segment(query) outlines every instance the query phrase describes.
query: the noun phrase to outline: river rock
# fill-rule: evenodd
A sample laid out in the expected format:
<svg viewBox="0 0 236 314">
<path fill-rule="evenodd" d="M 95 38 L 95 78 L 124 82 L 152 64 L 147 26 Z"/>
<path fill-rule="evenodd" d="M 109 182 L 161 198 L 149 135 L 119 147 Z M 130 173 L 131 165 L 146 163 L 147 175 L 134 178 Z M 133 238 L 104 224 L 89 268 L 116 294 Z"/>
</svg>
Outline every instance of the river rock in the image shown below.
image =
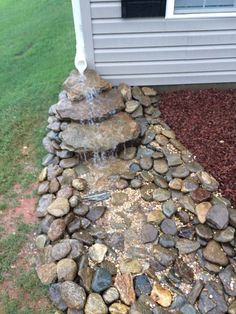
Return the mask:
<svg viewBox="0 0 236 314">
<path fill-rule="evenodd" d="M 162 234 L 159 238 L 159 244 L 164 247 L 166 248 L 170 248 L 174 247 L 176 242 L 173 236 L 164 234 Z"/>
<path fill-rule="evenodd" d="M 226 266 L 228 263 L 228 259 L 226 255 L 222 249 L 219 243 L 213 240 L 210 240 L 207 245 L 203 250 L 203 255 L 206 260 L 212 263 L 222 266 Z"/>
<path fill-rule="evenodd" d="M 93 277 L 92 282 L 92 290 L 99 293 L 107 289 L 111 286 L 112 282 L 112 277 L 108 270 L 107 270 L 104 268 L 97 268 Z"/>
<path fill-rule="evenodd" d="M 113 303 L 109 308 L 109 313 L 114 314 L 128 314 L 129 312 L 129 307 L 121 303 Z"/>
<path fill-rule="evenodd" d="M 172 170 L 172 176 L 175 178 L 184 178 L 188 176 L 189 175 L 189 171 L 185 165 L 179 165 L 181 166 L 173 167 Z"/>
<path fill-rule="evenodd" d="M 166 154 L 166 156 L 168 164 L 169 167 L 174 166 L 178 166 L 182 164 L 183 162 L 180 155 L 178 154 L 168 154 L 170 153 Z"/>
<path fill-rule="evenodd" d="M 219 184 L 211 175 L 204 171 L 201 171 L 197 173 L 199 179 L 201 183 L 203 188 L 207 190 L 212 192 L 217 190 L 219 186 Z"/>
<path fill-rule="evenodd" d="M 61 284 L 61 296 L 63 300 L 69 308 L 80 310 L 81 310 L 84 308 L 86 299 L 86 294 L 83 288 L 77 284 L 71 281 L 66 281 Z"/>
<path fill-rule="evenodd" d="M 201 238 L 206 239 L 204 240 L 208 240 L 212 239 L 213 235 L 212 229 L 207 225 L 203 224 L 198 224 L 196 227 L 196 234 Z"/>
<path fill-rule="evenodd" d="M 154 183 L 159 187 L 165 189 L 168 187 L 168 184 L 166 180 L 163 176 L 159 175 L 155 175 L 154 178 Z"/>
<path fill-rule="evenodd" d="M 137 148 L 133 146 L 129 147 L 128 147 L 121 152 L 119 156 L 121 159 L 126 160 L 130 160 L 134 159 L 137 151 Z"/>
<path fill-rule="evenodd" d="M 52 202 L 53 200 L 53 195 L 51 194 L 46 194 L 42 196 L 41 196 L 39 200 L 38 205 L 36 209 L 36 213 L 37 217 L 41 218 L 46 216 L 47 214 L 47 209 Z"/>
<path fill-rule="evenodd" d="M 151 293 L 151 297 L 155 302 L 159 304 L 163 307 L 168 307 L 171 305 L 172 301 L 172 295 L 170 291 L 159 284 L 157 282 L 155 285 L 154 283 Z"/>
<path fill-rule="evenodd" d="M 133 284 L 133 280 L 131 274 L 127 273 L 123 274 L 117 274 L 116 278 L 115 279 L 115 286 L 119 292 L 121 301 L 123 301 L 126 305 L 130 305 L 134 303 L 135 301 L 135 293 Z"/>
<path fill-rule="evenodd" d="M 70 75 L 66 80 L 63 85 L 64 88 L 67 93 L 68 98 L 72 101 L 77 100 L 81 100 L 85 98 L 92 91 L 95 93 L 99 93 L 106 90 L 110 90 L 112 87 L 111 83 L 103 79 L 100 75 L 96 73 L 96 71 L 88 69 L 85 73 L 85 77 L 81 77 L 77 70 L 73 70 L 70 74 Z"/>
<path fill-rule="evenodd" d="M 80 191 L 84 191 L 86 189 L 87 185 L 87 183 L 85 179 L 81 178 L 76 178 L 78 179 L 74 179 L 72 182 L 72 186 L 77 190 Z"/>
<path fill-rule="evenodd" d="M 62 299 L 61 297 L 61 293 L 60 288 L 61 290 L 61 284 L 59 283 L 55 283 L 57 284 L 52 284 L 49 288 L 49 297 L 51 301 L 56 308 L 62 311 L 65 311 L 67 309 L 67 305 L 65 303 Z"/>
<path fill-rule="evenodd" d="M 156 159 L 158 160 L 154 160 L 154 164 L 153 167 L 155 171 L 159 174 L 165 174 L 168 170 L 168 168 L 169 170 L 168 165 L 165 159 Z"/>
<path fill-rule="evenodd" d="M 77 265 L 75 261 L 69 258 L 64 258 L 57 263 L 57 272 L 58 280 L 61 281 L 73 281 L 75 278 L 77 274 Z"/>
<path fill-rule="evenodd" d="M 214 240 L 218 242 L 226 243 L 231 241 L 234 240 L 235 236 L 235 229 L 233 227 L 229 226 L 226 229 L 219 231 L 216 232 L 214 236 Z"/>
<path fill-rule="evenodd" d="M 128 273 L 137 274 L 142 272 L 142 266 L 137 259 L 125 259 L 120 262 L 120 269 L 121 273 Z"/>
<path fill-rule="evenodd" d="M 149 295 L 151 293 L 152 289 L 152 287 L 148 277 L 144 274 L 145 275 L 140 275 L 135 277 L 134 280 L 134 286 L 135 292 L 137 297 L 139 297 L 143 294 Z"/>
<path fill-rule="evenodd" d="M 187 298 L 189 303 L 193 305 L 194 305 L 198 298 L 204 286 L 203 281 L 201 280 L 197 280 L 194 284 L 194 285 L 191 290 L 190 293 L 189 293 Z"/>
<path fill-rule="evenodd" d="M 103 293 L 103 298 L 106 303 L 106 304 L 110 304 L 119 299 L 119 294 L 118 290 L 114 287 L 112 287 L 110 288 Z"/>
<path fill-rule="evenodd" d="M 108 249 L 106 245 L 98 243 L 95 244 L 89 248 L 89 256 L 94 262 L 101 263 L 104 259 Z"/>
<path fill-rule="evenodd" d="M 168 248 L 168 249 L 163 247 L 159 245 L 155 245 L 153 248 L 153 253 L 156 260 L 162 265 L 167 267 L 171 265 L 176 260 L 177 256 L 177 251 L 176 249 Z"/>
<path fill-rule="evenodd" d="M 156 188 L 156 185 L 152 183 L 148 183 L 150 184 L 147 184 L 141 187 L 140 191 L 142 198 L 146 201 L 152 201 L 153 199 L 153 192 Z"/>
<path fill-rule="evenodd" d="M 184 193 L 186 193 L 194 191 L 199 187 L 198 183 L 196 182 L 197 180 L 192 179 L 194 178 L 188 177 L 187 178 L 183 180 L 183 182 L 181 190 Z"/>
<path fill-rule="evenodd" d="M 72 168 L 76 166 L 77 164 L 78 166 L 79 160 L 80 159 L 73 157 L 72 158 L 62 159 L 60 162 L 60 167 L 62 167 L 64 169 Z"/>
<path fill-rule="evenodd" d="M 177 229 L 176 225 L 174 221 L 170 219 L 164 219 L 161 224 L 160 227 L 162 232 L 169 235 L 175 235 L 177 233 Z"/>
<path fill-rule="evenodd" d="M 85 314 L 106 314 L 108 313 L 108 309 L 105 303 L 100 295 L 96 293 L 90 293 L 87 300 L 85 307 Z"/>
<path fill-rule="evenodd" d="M 211 198 L 211 194 L 210 192 L 206 190 L 201 188 L 197 188 L 197 189 L 191 192 L 190 194 L 193 200 L 197 203 L 201 203 L 201 202 L 209 200 Z"/>
<path fill-rule="evenodd" d="M 187 239 L 179 239 L 181 240 L 177 240 L 176 244 L 176 248 L 179 250 L 179 254 L 189 254 L 194 252 L 200 248 L 200 243 L 198 241 L 194 241 Z"/>
<path fill-rule="evenodd" d="M 57 277 L 57 267 L 56 263 L 48 263 L 50 264 L 45 264 L 37 268 L 37 274 L 39 278 L 42 283 L 42 284 L 47 285 L 51 284 L 56 281 Z"/>
<path fill-rule="evenodd" d="M 126 106 L 125 111 L 128 113 L 132 113 L 139 107 L 140 103 L 138 101 L 132 100 L 127 101 L 125 104 L 125 108 Z"/>
<path fill-rule="evenodd" d="M 128 114 L 121 112 L 111 117 L 111 118 L 100 123 L 88 124 L 83 124 L 71 123 L 67 129 L 62 132 L 62 142 L 61 147 L 70 151 L 81 152 L 88 152 L 95 151 L 100 152 L 102 151 L 113 150 L 120 144 L 125 143 L 129 141 L 134 140 L 138 137 L 139 133 L 139 126 Z"/>
<path fill-rule="evenodd" d="M 196 212 L 199 222 L 200 220 L 200 223 L 204 224 L 206 221 L 207 214 L 209 210 L 212 206 L 213 205 L 209 202 L 203 202 L 198 204 L 197 203 L 195 210 L 196 208 Z"/>
<path fill-rule="evenodd" d="M 146 224 L 142 227 L 141 234 L 141 239 L 143 243 L 149 243 L 155 241 L 156 238 L 158 234 L 158 232 L 157 228 L 150 224 Z"/>
<path fill-rule="evenodd" d="M 42 195 L 48 193 L 49 189 L 49 182 L 47 181 L 43 181 L 45 182 L 41 182 L 38 186 L 38 195 Z"/>
<path fill-rule="evenodd" d="M 158 225 L 165 219 L 165 215 L 163 213 L 160 209 L 156 209 L 148 213 L 147 218 L 147 222 L 154 222 L 158 224 Z"/>
<path fill-rule="evenodd" d="M 235 297 L 236 295 L 236 275 L 235 271 L 232 266 L 233 265 L 229 265 L 219 273 L 219 276 L 224 288 L 225 292 L 229 295 Z"/>
<path fill-rule="evenodd" d="M 65 198 L 60 197 L 51 203 L 47 209 L 48 213 L 56 217 L 61 217 L 65 215 L 69 212 L 70 208 L 68 200 Z"/>
<path fill-rule="evenodd" d="M 105 212 L 106 208 L 105 206 L 94 206 L 90 208 L 88 214 L 87 213 L 86 218 L 93 222 L 94 222 L 100 218 L 102 217 Z"/>
<path fill-rule="evenodd" d="M 229 222 L 229 213 L 227 209 L 224 205 L 213 205 L 209 210 L 207 214 L 206 219 L 209 225 L 217 229 L 225 229 L 227 226 Z"/>
<path fill-rule="evenodd" d="M 158 188 L 153 191 L 153 200 L 160 202 L 162 202 L 167 201 L 170 197 L 171 195 L 169 190 L 160 188 Z"/>
<path fill-rule="evenodd" d="M 69 254 L 71 250 L 71 246 L 69 241 L 65 240 L 65 241 L 60 242 L 54 245 L 52 248 L 51 254 L 53 259 L 56 260 L 60 260 L 65 257 Z"/>
<path fill-rule="evenodd" d="M 59 239 L 63 234 L 65 230 L 66 226 L 66 225 L 63 219 L 55 219 L 51 224 L 48 231 L 48 236 L 49 240 L 54 241 Z"/>
<path fill-rule="evenodd" d="M 172 201 L 174 200 L 167 200 L 166 202 L 162 204 L 162 208 L 163 212 L 164 213 L 166 217 L 170 218 L 176 213 L 177 209 L 177 208 L 174 202 Z"/>
<path fill-rule="evenodd" d="M 169 183 L 169 187 L 172 189 L 177 190 L 177 191 L 182 189 L 183 181 L 183 180 L 179 178 L 176 178 L 172 179 Z"/>
</svg>

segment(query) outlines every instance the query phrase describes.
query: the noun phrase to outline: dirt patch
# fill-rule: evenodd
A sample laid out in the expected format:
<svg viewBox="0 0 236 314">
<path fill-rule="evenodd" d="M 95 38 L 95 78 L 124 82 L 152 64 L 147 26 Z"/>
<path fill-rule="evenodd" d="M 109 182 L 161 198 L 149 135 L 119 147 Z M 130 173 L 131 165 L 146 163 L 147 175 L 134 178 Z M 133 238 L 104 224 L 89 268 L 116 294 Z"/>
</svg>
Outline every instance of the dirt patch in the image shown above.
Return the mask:
<svg viewBox="0 0 236 314">
<path fill-rule="evenodd" d="M 160 108 L 162 117 L 175 132 L 180 141 L 195 155 L 197 160 L 203 165 L 205 169 L 213 175 L 220 183 L 220 188 L 223 195 L 230 198 L 236 207 L 236 162 L 235 158 L 236 154 L 236 90 L 231 90 L 208 89 L 206 90 L 189 90 L 169 92 L 162 94 Z"/>
</svg>

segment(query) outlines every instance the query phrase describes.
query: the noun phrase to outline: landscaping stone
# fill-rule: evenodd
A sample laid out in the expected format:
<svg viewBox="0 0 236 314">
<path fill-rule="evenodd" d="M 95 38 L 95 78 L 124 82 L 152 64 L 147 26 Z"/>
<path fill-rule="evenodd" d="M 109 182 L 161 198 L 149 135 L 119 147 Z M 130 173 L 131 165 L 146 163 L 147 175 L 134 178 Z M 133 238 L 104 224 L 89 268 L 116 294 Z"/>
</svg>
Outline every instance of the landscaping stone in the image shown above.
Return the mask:
<svg viewBox="0 0 236 314">
<path fill-rule="evenodd" d="M 51 263 L 43 265 L 36 269 L 37 273 L 37 274 L 39 278 L 42 283 L 42 284 L 47 285 L 51 284 L 55 282 L 57 278 L 57 267 L 56 263 Z"/>
<path fill-rule="evenodd" d="M 236 273 L 233 267 L 234 266 L 229 265 L 219 273 L 219 277 L 223 285 L 225 292 L 230 296 L 236 297 Z"/>
<path fill-rule="evenodd" d="M 172 296 L 171 292 L 167 289 L 163 287 L 159 284 L 155 283 L 153 287 L 151 293 L 151 298 L 156 302 L 165 308 L 170 306 L 172 302 Z"/>
<path fill-rule="evenodd" d="M 188 254 L 192 253 L 196 251 L 200 248 L 200 245 L 198 241 L 193 241 L 186 239 L 179 239 L 181 240 L 177 240 L 176 244 L 176 248 L 179 250 L 179 254 Z"/>
<path fill-rule="evenodd" d="M 152 289 L 151 283 L 146 275 L 139 275 L 134 278 L 134 286 L 135 292 L 137 297 L 139 297 L 143 294 L 149 295 L 151 293 Z"/>
<path fill-rule="evenodd" d="M 69 241 L 63 241 L 54 245 L 52 248 L 51 254 L 53 259 L 56 260 L 60 260 L 65 257 L 69 254 L 71 250 L 71 246 Z"/>
<path fill-rule="evenodd" d="M 97 268 L 97 270 L 96 270 L 92 280 L 92 287 L 93 291 L 100 293 L 101 292 L 107 289 L 111 286 L 112 282 L 112 278 L 110 272 L 103 268 Z"/>
<path fill-rule="evenodd" d="M 110 304 L 114 302 L 119 299 L 119 294 L 118 290 L 114 287 L 112 287 L 110 288 L 103 293 L 103 298 L 106 303 L 106 304 Z"/>
<path fill-rule="evenodd" d="M 105 303 L 100 295 L 96 293 L 93 293 L 89 294 L 85 307 L 85 314 L 106 314 L 108 313 L 108 309 Z"/>
<path fill-rule="evenodd" d="M 160 227 L 162 232 L 169 235 L 175 235 L 177 233 L 177 229 L 176 225 L 174 221 L 170 219 L 164 219 L 161 224 Z"/>
<path fill-rule="evenodd" d="M 159 160 L 154 160 L 154 164 L 153 167 L 155 171 L 159 174 L 165 174 L 168 170 L 168 168 L 169 170 L 168 165 L 165 159 L 157 159 Z"/>
<path fill-rule="evenodd" d="M 50 225 L 48 232 L 48 236 L 49 240 L 54 241 L 59 239 L 63 234 L 66 228 L 66 227 L 65 223 L 63 219 L 55 219 Z"/>
<path fill-rule="evenodd" d="M 149 243 L 155 241 L 156 238 L 158 233 L 157 228 L 156 229 L 153 225 L 149 224 L 145 224 L 142 228 L 141 233 L 141 239 L 143 243 Z"/>
<path fill-rule="evenodd" d="M 119 303 L 113 303 L 109 308 L 109 313 L 114 314 L 128 314 L 129 312 L 129 307 L 123 304 Z"/>
<path fill-rule="evenodd" d="M 86 294 L 83 288 L 75 283 L 71 281 L 66 281 L 61 284 L 61 296 L 66 305 L 70 308 L 76 309 L 78 310 L 82 310 L 84 307 L 86 299 Z"/>
<path fill-rule="evenodd" d="M 77 266 L 74 260 L 73 260 L 69 258 L 64 258 L 57 263 L 57 272 L 58 280 L 61 281 L 73 281 L 75 278 L 77 274 Z"/>
<path fill-rule="evenodd" d="M 137 274 L 142 272 L 142 266 L 137 259 L 128 259 L 121 261 L 120 266 L 120 268 L 119 266 L 121 273 L 128 273 Z"/>
<path fill-rule="evenodd" d="M 65 215 L 69 212 L 70 209 L 68 200 L 65 198 L 60 197 L 51 203 L 47 209 L 48 213 L 56 217 L 61 217 Z"/>
<path fill-rule="evenodd" d="M 206 221 L 207 214 L 209 210 L 212 206 L 213 205 L 209 202 L 202 202 L 196 205 L 196 213 L 198 218 L 200 222 L 200 223 L 204 224 Z"/>
<path fill-rule="evenodd" d="M 171 196 L 169 191 L 166 189 L 165 189 L 158 188 L 153 191 L 153 199 L 156 201 L 160 202 L 167 201 L 170 197 Z"/>
<path fill-rule="evenodd" d="M 203 255 L 206 260 L 212 263 L 222 266 L 226 266 L 228 263 L 228 259 L 226 255 L 222 249 L 219 243 L 213 240 L 210 240 L 207 245 L 203 250 Z"/>
<path fill-rule="evenodd" d="M 58 309 L 62 311 L 64 311 L 68 308 L 67 307 L 66 303 L 62 300 L 61 293 L 61 284 L 59 283 L 55 283 L 57 284 L 52 284 L 49 289 L 49 297 L 53 304 Z"/>
<path fill-rule="evenodd" d="M 229 222 L 229 213 L 226 207 L 222 205 L 213 205 L 209 210 L 207 214 L 206 219 L 208 223 L 211 226 L 217 229 L 222 229 L 226 228 Z"/>
<path fill-rule="evenodd" d="M 115 286 L 119 292 L 121 301 L 125 303 L 125 304 L 129 306 L 135 302 L 135 294 L 132 277 L 129 273 L 124 273 L 126 274 L 117 274 L 116 278 L 115 279 Z"/>
<path fill-rule="evenodd" d="M 106 245 L 98 243 L 95 244 L 89 248 L 89 256 L 94 262 L 101 263 L 104 259 L 108 249 Z"/>
</svg>

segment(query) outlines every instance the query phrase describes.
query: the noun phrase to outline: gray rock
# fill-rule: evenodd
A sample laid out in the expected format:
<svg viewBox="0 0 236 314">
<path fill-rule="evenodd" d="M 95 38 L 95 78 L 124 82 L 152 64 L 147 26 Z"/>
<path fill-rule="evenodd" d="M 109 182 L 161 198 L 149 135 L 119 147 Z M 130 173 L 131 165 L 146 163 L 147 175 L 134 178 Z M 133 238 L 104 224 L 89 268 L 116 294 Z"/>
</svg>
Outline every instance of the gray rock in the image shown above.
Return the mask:
<svg viewBox="0 0 236 314">
<path fill-rule="evenodd" d="M 58 281 L 74 281 L 75 277 L 76 279 L 77 271 L 77 265 L 75 261 L 69 258 L 63 258 L 65 259 L 61 259 L 57 264 L 57 271 Z"/>
<path fill-rule="evenodd" d="M 144 274 L 145 275 L 139 275 L 134 278 L 134 286 L 135 292 L 137 297 L 139 297 L 143 294 L 148 295 L 151 293 L 152 289 L 152 287 L 148 277 Z"/>
<path fill-rule="evenodd" d="M 209 225 L 217 229 L 225 229 L 227 226 L 229 222 L 229 213 L 226 207 L 222 205 L 213 205 L 209 210 L 207 214 L 206 219 Z"/>
<path fill-rule="evenodd" d="M 164 219 L 162 222 L 160 227 L 162 232 L 169 235 L 175 235 L 177 233 L 177 229 L 176 225 L 174 221 L 170 219 Z"/>
<path fill-rule="evenodd" d="M 170 248 L 175 247 L 175 244 L 176 242 L 174 237 L 170 235 L 168 235 L 164 234 L 160 236 L 159 239 L 159 244 L 164 247 L 166 248 Z"/>
<path fill-rule="evenodd" d="M 97 268 L 93 277 L 92 282 L 92 287 L 93 291 L 100 293 L 100 292 L 104 291 L 110 287 L 112 283 L 112 277 L 108 270 L 107 270 L 103 268 Z"/>
<path fill-rule="evenodd" d="M 37 237 L 35 240 L 36 247 L 39 249 L 43 249 L 45 247 L 47 240 L 47 236 L 43 234 L 42 234 L 38 236 Z"/>
<path fill-rule="evenodd" d="M 49 297 L 54 306 L 58 309 L 62 311 L 65 311 L 67 308 L 67 306 L 63 300 L 62 301 L 61 293 L 60 288 L 61 290 L 61 284 L 59 283 L 55 283 L 57 284 L 52 284 L 49 289 Z"/>
<path fill-rule="evenodd" d="M 229 265 L 219 273 L 219 277 L 223 285 L 225 292 L 230 296 L 236 297 L 236 274 L 232 266 L 233 265 Z"/>
<path fill-rule="evenodd" d="M 226 229 L 219 231 L 216 232 L 214 236 L 214 240 L 218 242 L 226 243 L 232 241 L 235 237 L 235 229 L 233 227 L 229 226 Z"/>
<path fill-rule="evenodd" d="M 194 252 L 200 248 L 200 245 L 198 241 L 193 241 L 186 239 L 179 239 L 181 240 L 177 240 L 176 244 L 176 248 L 179 250 L 179 254 L 189 254 Z"/>
<path fill-rule="evenodd" d="M 155 241 L 156 238 L 158 234 L 157 228 L 150 224 L 146 224 L 142 227 L 141 234 L 141 239 L 143 243 L 149 243 Z"/>
<path fill-rule="evenodd" d="M 198 298 L 204 286 L 203 281 L 201 280 L 197 280 L 194 284 L 194 285 L 187 297 L 188 302 L 193 305 L 194 305 Z"/>
<path fill-rule="evenodd" d="M 105 303 L 100 295 L 96 293 L 90 293 L 87 300 L 85 307 L 85 314 L 106 314 L 108 313 L 108 309 Z"/>
<path fill-rule="evenodd" d="M 203 250 L 203 255 L 205 259 L 211 263 L 213 263 L 222 266 L 226 266 L 228 263 L 228 259 L 226 255 L 222 249 L 219 243 L 213 240 L 210 240 L 207 245 Z"/>
<path fill-rule="evenodd" d="M 51 255 L 54 260 L 60 260 L 65 257 L 69 254 L 71 250 L 71 246 L 68 240 L 65 240 L 56 244 L 52 247 Z"/>
<path fill-rule="evenodd" d="M 159 175 L 155 175 L 154 178 L 154 183 L 159 187 L 164 189 L 168 188 L 168 184 L 166 180 L 165 180 L 163 176 Z"/>
<path fill-rule="evenodd" d="M 51 224 L 48 231 L 48 236 L 49 240 L 53 241 L 57 240 L 62 236 L 64 232 L 66 227 L 65 223 L 63 219 L 55 219 Z"/>
<path fill-rule="evenodd" d="M 142 180 L 138 178 L 134 178 L 136 179 L 131 180 L 130 184 L 132 188 L 137 189 L 141 187 L 142 185 Z"/>
<path fill-rule="evenodd" d="M 43 181 L 45 182 L 41 182 L 38 186 L 38 195 L 42 195 L 47 193 L 49 190 L 49 182 L 47 181 Z"/>
<path fill-rule="evenodd" d="M 100 218 L 102 217 L 105 212 L 106 208 L 105 206 L 95 206 L 90 208 L 88 214 L 87 213 L 86 218 L 93 222 L 94 222 Z"/>
<path fill-rule="evenodd" d="M 189 171 L 185 165 L 182 165 L 178 166 L 172 169 L 172 176 L 176 178 L 184 178 L 188 176 L 189 175 Z"/>
<path fill-rule="evenodd" d="M 153 248 L 153 253 L 156 260 L 162 265 L 167 267 L 171 265 L 175 260 L 176 259 L 178 254 L 176 249 L 169 248 L 171 249 L 163 248 L 163 247 L 159 245 L 155 245 Z"/>
<path fill-rule="evenodd" d="M 164 214 L 169 218 L 170 218 L 176 213 L 177 209 L 177 208 L 174 202 L 172 201 L 174 200 L 167 200 L 166 202 L 162 204 L 162 209 Z"/>
<path fill-rule="evenodd" d="M 80 159 L 73 157 L 72 158 L 62 159 L 60 162 L 60 167 L 64 168 L 62 169 L 72 168 L 76 166 L 77 164 L 78 166 L 79 160 Z"/>
<path fill-rule="evenodd" d="M 134 159 L 137 151 L 137 148 L 132 146 L 133 147 L 128 147 L 126 148 L 120 153 L 119 158 L 123 159 L 124 160 L 130 160 Z"/>
<path fill-rule="evenodd" d="M 47 209 L 52 202 L 53 200 L 53 195 L 51 194 L 46 194 L 42 196 L 41 196 L 39 200 L 38 205 L 36 209 L 36 213 L 37 217 L 41 218 L 46 216 L 47 214 Z"/>
<path fill-rule="evenodd" d="M 83 244 L 77 240 L 75 239 L 69 239 L 70 247 L 71 245 L 71 250 L 68 256 L 68 258 L 76 260 L 83 254 L 84 248 Z"/>
<path fill-rule="evenodd" d="M 59 162 L 59 158 L 54 155 L 56 154 L 47 154 L 42 160 L 42 164 L 43 166 L 47 166 L 51 164 L 58 164 Z"/>
<path fill-rule="evenodd" d="M 84 216 L 88 213 L 89 209 L 88 205 L 84 204 L 82 204 L 78 206 L 72 211 L 77 215 L 82 216 Z"/>
<path fill-rule="evenodd" d="M 165 174 L 168 170 L 168 168 L 169 170 L 168 165 L 165 159 L 156 159 L 158 160 L 154 160 L 154 164 L 153 167 L 155 171 L 159 174 Z"/>
<path fill-rule="evenodd" d="M 169 167 L 174 166 L 178 166 L 182 164 L 183 162 L 180 155 L 178 154 L 166 154 L 166 156 L 168 164 Z"/>
<path fill-rule="evenodd" d="M 76 284 L 76 283 L 70 281 L 66 281 L 61 284 L 61 296 L 66 305 L 70 308 L 81 310 L 84 308 L 86 299 L 86 294 L 83 288 Z"/>
<path fill-rule="evenodd" d="M 69 233 L 73 233 L 80 230 L 81 228 L 81 222 L 80 218 L 76 217 L 77 218 L 73 219 L 73 221 L 68 224 L 67 227 Z"/>
<path fill-rule="evenodd" d="M 195 308 L 190 304 L 186 304 L 180 309 L 180 313 L 187 314 L 196 314 L 197 312 Z"/>
<path fill-rule="evenodd" d="M 78 240 L 86 245 L 91 246 L 94 242 L 95 241 L 93 237 L 91 236 L 87 230 L 83 230 L 78 232 L 73 233 L 72 238 Z"/>
<path fill-rule="evenodd" d="M 110 288 L 103 293 L 103 298 L 106 303 L 106 304 L 110 304 L 119 299 L 119 294 L 118 290 L 114 287 L 112 287 Z"/>
<path fill-rule="evenodd" d="M 67 199 L 62 197 L 59 197 L 51 203 L 48 207 L 47 209 L 48 213 L 56 217 L 61 217 L 65 215 L 69 212 L 70 209 L 68 200 Z"/>
<path fill-rule="evenodd" d="M 199 179 L 201 183 L 203 188 L 207 190 L 212 192 L 217 190 L 219 186 L 219 183 L 210 175 L 206 172 L 205 171 L 201 171 L 197 173 Z"/>
<path fill-rule="evenodd" d="M 166 189 L 158 188 L 153 191 L 153 200 L 160 202 L 163 202 L 168 200 L 171 196 L 170 191 Z"/>
<path fill-rule="evenodd" d="M 180 203 L 180 205 L 182 205 L 184 209 L 185 209 L 195 214 L 195 205 L 193 201 L 189 195 L 187 196 L 188 195 L 181 197 L 179 201 Z"/>
<path fill-rule="evenodd" d="M 151 169 L 153 165 L 153 161 L 152 158 L 148 157 L 142 157 L 139 162 L 140 162 L 140 165 L 143 170 L 149 170 Z"/>
<path fill-rule="evenodd" d="M 144 200 L 148 201 L 152 201 L 153 199 L 153 192 L 156 188 L 156 185 L 152 184 L 154 183 L 149 183 L 149 184 L 142 186 L 140 190 L 141 195 Z"/>
</svg>

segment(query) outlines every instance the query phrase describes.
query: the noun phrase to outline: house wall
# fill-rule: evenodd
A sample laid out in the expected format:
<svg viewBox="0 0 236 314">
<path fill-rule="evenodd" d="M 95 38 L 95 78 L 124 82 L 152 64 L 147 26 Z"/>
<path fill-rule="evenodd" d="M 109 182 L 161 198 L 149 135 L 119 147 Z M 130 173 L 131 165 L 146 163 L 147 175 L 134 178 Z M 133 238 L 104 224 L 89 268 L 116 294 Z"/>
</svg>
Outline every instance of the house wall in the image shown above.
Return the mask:
<svg viewBox="0 0 236 314">
<path fill-rule="evenodd" d="M 167 85 L 184 84 L 215 83 L 236 82 L 236 18 L 217 18 L 183 19 L 146 18 L 136 19 L 121 19 L 121 0 L 81 0 L 82 16 L 85 35 L 85 44 L 89 67 L 94 68 L 105 78 L 111 81 L 116 85 L 123 81 L 133 85 Z"/>
</svg>

